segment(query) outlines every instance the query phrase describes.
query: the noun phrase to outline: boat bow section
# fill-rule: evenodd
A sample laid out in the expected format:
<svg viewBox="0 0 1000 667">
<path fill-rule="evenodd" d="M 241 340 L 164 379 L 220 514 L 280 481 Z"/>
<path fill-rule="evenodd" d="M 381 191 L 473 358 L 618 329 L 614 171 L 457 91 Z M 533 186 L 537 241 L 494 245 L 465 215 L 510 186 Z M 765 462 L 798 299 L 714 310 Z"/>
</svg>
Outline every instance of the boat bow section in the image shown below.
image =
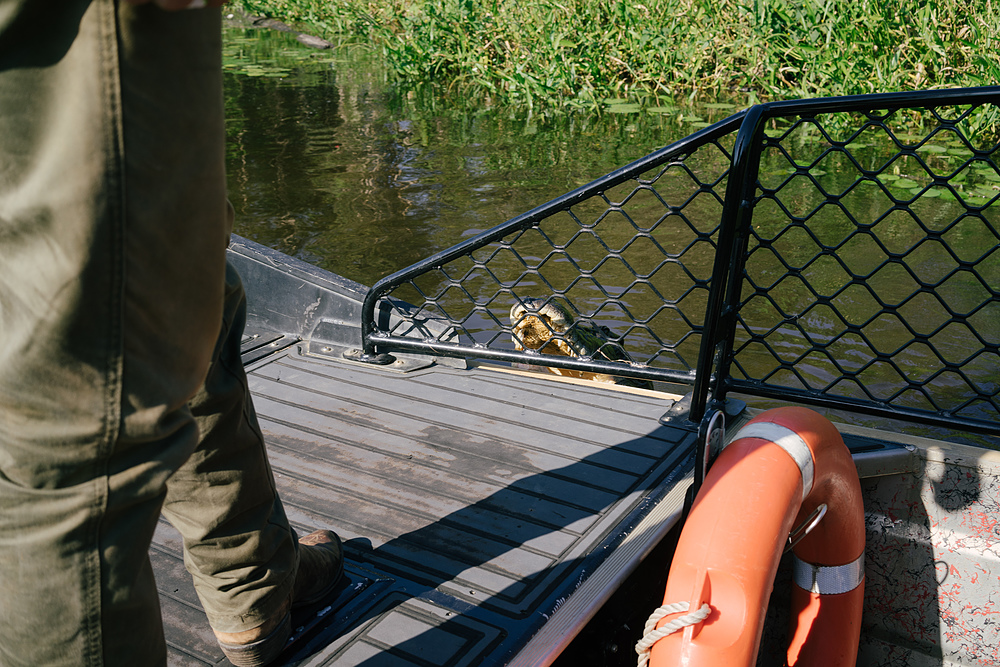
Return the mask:
<svg viewBox="0 0 1000 667">
<path fill-rule="evenodd" d="M 353 298 L 351 286 L 298 268 L 285 257 L 273 258 L 242 240 L 237 261 L 250 263 L 251 299 L 258 285 L 270 281 L 273 302 L 319 304 L 312 319 L 252 314 L 248 327 L 248 380 L 285 510 L 299 534 L 319 528 L 332 528 L 346 541 L 346 582 L 332 602 L 294 617 L 298 640 L 282 659 L 289 665 L 407 665 L 548 664 L 676 522 L 693 456 L 692 433 L 658 421 L 673 399 L 659 392 L 549 380 L 547 376 L 486 367 L 459 368 L 433 363 L 409 372 L 310 353 L 307 324 L 356 307 L 357 303 L 336 305 L 336 298 Z M 163 522 L 152 548 L 173 664 L 215 664 L 222 660 L 182 565 L 179 536 Z M 262 355 L 273 341 L 296 341 Z"/>
<path fill-rule="evenodd" d="M 251 309 L 244 354 L 250 386 L 286 511 L 299 532 L 330 527 L 347 540 L 347 582 L 334 602 L 296 617 L 296 641 L 283 658 L 291 665 L 408 665 L 548 664 L 676 522 L 691 468 L 698 431 L 709 454 L 716 417 L 736 417 L 735 398 L 792 402 L 988 438 L 1000 436 L 1000 297 L 1000 230 L 995 219 L 1000 177 L 1000 87 L 775 102 L 750 108 L 380 281 L 370 289 L 237 237 L 230 256 L 245 280 Z M 178 536 L 164 523 L 152 548 L 174 664 L 215 664 L 222 660 L 183 569 Z M 860 443 L 855 462 L 863 476 L 915 475 L 913 449 Z M 645 388 L 691 387 L 685 399 Z"/>
</svg>

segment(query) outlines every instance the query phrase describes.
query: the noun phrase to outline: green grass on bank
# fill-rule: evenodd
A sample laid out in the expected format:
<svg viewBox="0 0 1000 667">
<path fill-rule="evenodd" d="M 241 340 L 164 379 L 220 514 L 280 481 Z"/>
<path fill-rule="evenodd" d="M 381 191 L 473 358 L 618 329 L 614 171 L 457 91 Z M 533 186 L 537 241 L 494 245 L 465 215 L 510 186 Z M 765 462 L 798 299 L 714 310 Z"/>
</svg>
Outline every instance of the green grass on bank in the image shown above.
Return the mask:
<svg viewBox="0 0 1000 667">
<path fill-rule="evenodd" d="M 531 110 L 599 106 L 610 98 L 655 107 L 658 97 L 716 99 L 738 102 L 942 87 L 988 85 L 1000 82 L 1000 0 L 521 0 L 236 0 L 248 12 L 302 24 L 325 36 L 346 34 L 382 50 L 397 78 L 413 86 L 433 86 L 482 104 L 510 105 Z"/>
</svg>

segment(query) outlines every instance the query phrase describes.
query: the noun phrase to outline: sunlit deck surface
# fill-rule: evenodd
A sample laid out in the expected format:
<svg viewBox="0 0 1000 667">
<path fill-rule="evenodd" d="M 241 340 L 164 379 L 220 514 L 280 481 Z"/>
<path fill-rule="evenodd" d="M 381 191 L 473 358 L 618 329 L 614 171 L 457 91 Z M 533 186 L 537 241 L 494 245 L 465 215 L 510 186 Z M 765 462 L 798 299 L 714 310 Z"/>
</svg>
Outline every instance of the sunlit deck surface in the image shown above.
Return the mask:
<svg viewBox="0 0 1000 667">
<path fill-rule="evenodd" d="M 691 467 L 693 436 L 658 421 L 672 403 L 665 396 L 560 382 L 482 367 L 459 369 L 437 365 L 407 373 L 303 354 L 302 343 L 287 344 L 264 335 L 244 342 L 244 359 L 279 491 L 292 524 L 301 535 L 321 527 L 333 529 L 345 540 L 348 560 L 344 585 L 329 602 L 295 615 L 298 639 L 284 655 L 281 664 L 322 665 L 431 665 L 504 664 L 515 658 L 527 665 L 551 658 L 660 537 L 681 503 L 684 484 L 677 484 Z M 158 581 L 171 665 L 229 665 L 216 644 L 183 565 L 179 535 L 163 520 L 150 550 Z"/>
</svg>

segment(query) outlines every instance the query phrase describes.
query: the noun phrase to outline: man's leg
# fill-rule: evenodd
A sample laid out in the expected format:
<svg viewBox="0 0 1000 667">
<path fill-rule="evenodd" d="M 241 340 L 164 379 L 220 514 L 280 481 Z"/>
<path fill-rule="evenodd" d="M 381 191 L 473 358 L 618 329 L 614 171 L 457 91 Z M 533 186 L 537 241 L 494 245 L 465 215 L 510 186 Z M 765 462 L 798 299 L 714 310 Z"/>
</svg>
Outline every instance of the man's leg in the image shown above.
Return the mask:
<svg viewBox="0 0 1000 667">
<path fill-rule="evenodd" d="M 296 585 L 303 590 L 325 585 L 343 564 L 338 542 L 324 549 L 307 549 L 300 569 L 298 546 L 279 501 L 248 391 L 239 351 L 246 315 L 245 295 L 237 272 L 225 263 L 224 254 L 232 224 L 232 210 L 224 193 L 221 69 L 221 28 L 217 10 L 189 10 L 171 14 L 144 5 L 131 11 L 122 7 L 123 85 L 127 156 L 138 153 L 135 166 L 127 173 L 144 185 L 135 201 L 143 216 L 157 217 L 150 209 L 170 212 L 159 222 L 167 229 L 175 216 L 205 217 L 204 211 L 212 212 L 209 238 L 203 230 L 187 230 L 205 243 L 197 264 L 219 267 L 221 316 L 201 319 L 215 326 L 207 377 L 188 405 L 200 435 L 196 448 L 168 480 L 163 512 L 184 537 L 185 560 L 214 631 L 235 644 L 256 641 L 286 620 Z M 171 143 L 128 144 L 130 118 L 135 119 L 134 136 L 145 139 L 162 127 L 170 128 Z M 157 164 L 173 165 L 171 178 L 197 184 L 180 192 L 158 184 Z M 142 244 L 144 264 L 154 263 L 158 245 L 170 243 L 170 235 L 158 239 L 159 225 Z M 282 648 L 285 638 L 276 635 L 268 645 L 244 651 L 252 664 Z M 128 357 L 160 362 L 161 343 Z M 173 266 L 158 266 L 149 276 L 172 271 L 173 280 L 181 280 Z M 199 314 L 182 312 L 174 316 L 187 320 Z M 186 100 L 190 108 L 177 111 L 178 100 Z M 146 293 L 142 300 L 157 299 L 160 295 Z M 314 575 L 297 580 L 296 571 Z M 164 82 L 163 69 L 175 74 Z M 134 384 L 144 387 L 150 377 Z"/>
<path fill-rule="evenodd" d="M 196 10 L 169 15 L 150 7 L 131 8 L 110 0 L 23 3 L 7 0 L 0 15 L 0 664 L 50 665 L 163 663 L 165 652 L 156 594 L 147 552 L 169 478 L 197 445 L 197 425 L 186 404 L 204 380 L 220 326 L 227 236 L 218 11 Z"/>
<path fill-rule="evenodd" d="M 231 265 L 227 265 L 225 303 L 222 328 L 205 384 L 189 404 L 199 426 L 201 438 L 197 449 L 170 479 L 163 513 L 184 537 L 185 562 L 212 627 L 227 656 L 237 666 L 265 665 L 282 651 L 290 631 L 290 613 L 292 606 L 317 602 L 333 590 L 343 571 L 343 551 L 338 537 L 330 531 L 316 531 L 296 542 L 277 493 L 241 361 L 241 341 L 246 319 L 246 301 L 240 277 Z"/>
<path fill-rule="evenodd" d="M 69 0 L 60 4 L 0 2 L 0 601 L 0 664 L 107 664 L 163 663 L 165 654 L 157 597 L 147 552 L 171 474 L 180 469 L 171 489 L 191 488 L 197 477 L 228 466 L 245 467 L 248 475 L 223 486 L 242 488 L 242 495 L 213 498 L 211 485 L 202 485 L 201 503 L 242 503 L 264 489 L 265 500 L 250 500 L 246 517 L 222 504 L 214 518 L 172 501 L 168 510 L 185 534 L 188 564 L 216 628 L 248 628 L 289 603 L 296 545 L 276 497 L 238 361 L 240 289 L 236 280 L 225 281 L 225 249 L 232 222 L 225 196 L 219 12 L 211 9 L 165 13 L 152 6 L 131 7 L 109 0 Z M 333 580 L 328 571 L 342 566 L 339 549 L 325 547 L 303 559 L 299 587 L 311 594 Z M 207 434 L 194 460 L 183 466 L 198 444 L 198 425 L 188 403 L 205 379 L 214 350 L 222 359 L 193 405 Z M 217 343 L 222 328 L 231 334 L 237 350 Z M 228 319 L 222 325 L 224 292 Z M 254 531 L 248 521 L 265 521 Z"/>
<path fill-rule="evenodd" d="M 164 515 L 184 536 L 185 560 L 213 630 L 224 633 L 239 633 L 262 626 L 269 621 L 278 622 L 287 611 L 297 564 L 297 544 L 277 494 L 248 389 L 240 355 L 241 339 L 247 313 L 242 283 L 233 266 L 227 267 L 226 297 L 222 330 L 208 378 L 190 405 L 201 429 L 201 441 L 196 451 L 169 481 Z"/>
</svg>

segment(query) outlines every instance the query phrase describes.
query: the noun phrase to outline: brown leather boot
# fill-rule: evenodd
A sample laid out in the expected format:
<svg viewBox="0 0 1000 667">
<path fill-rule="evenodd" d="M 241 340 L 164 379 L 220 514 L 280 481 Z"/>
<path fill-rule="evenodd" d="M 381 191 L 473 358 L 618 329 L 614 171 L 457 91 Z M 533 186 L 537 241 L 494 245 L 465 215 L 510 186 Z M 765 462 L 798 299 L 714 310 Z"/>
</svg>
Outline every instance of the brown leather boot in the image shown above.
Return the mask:
<svg viewBox="0 0 1000 667">
<path fill-rule="evenodd" d="M 327 530 L 318 530 L 299 539 L 299 563 L 290 600 L 286 601 L 272 618 L 256 628 L 236 633 L 214 632 L 225 655 L 235 667 L 263 667 L 278 657 L 284 648 L 291 633 L 291 618 L 290 609 L 313 604 L 322 600 L 332 592 L 342 577 L 344 566 L 343 550 L 340 539 L 334 532 Z"/>
<path fill-rule="evenodd" d="M 331 530 L 318 530 L 299 539 L 299 563 L 292 594 L 292 607 L 296 608 L 313 604 L 322 600 L 333 591 L 343 575 L 344 565 L 343 548 L 339 536 Z"/>
<path fill-rule="evenodd" d="M 275 615 L 261 626 L 237 633 L 225 633 L 214 631 L 218 642 L 225 655 L 235 667 L 263 667 L 275 660 L 284 648 L 291 633 L 291 623 L 290 604 L 286 601 Z"/>
</svg>

